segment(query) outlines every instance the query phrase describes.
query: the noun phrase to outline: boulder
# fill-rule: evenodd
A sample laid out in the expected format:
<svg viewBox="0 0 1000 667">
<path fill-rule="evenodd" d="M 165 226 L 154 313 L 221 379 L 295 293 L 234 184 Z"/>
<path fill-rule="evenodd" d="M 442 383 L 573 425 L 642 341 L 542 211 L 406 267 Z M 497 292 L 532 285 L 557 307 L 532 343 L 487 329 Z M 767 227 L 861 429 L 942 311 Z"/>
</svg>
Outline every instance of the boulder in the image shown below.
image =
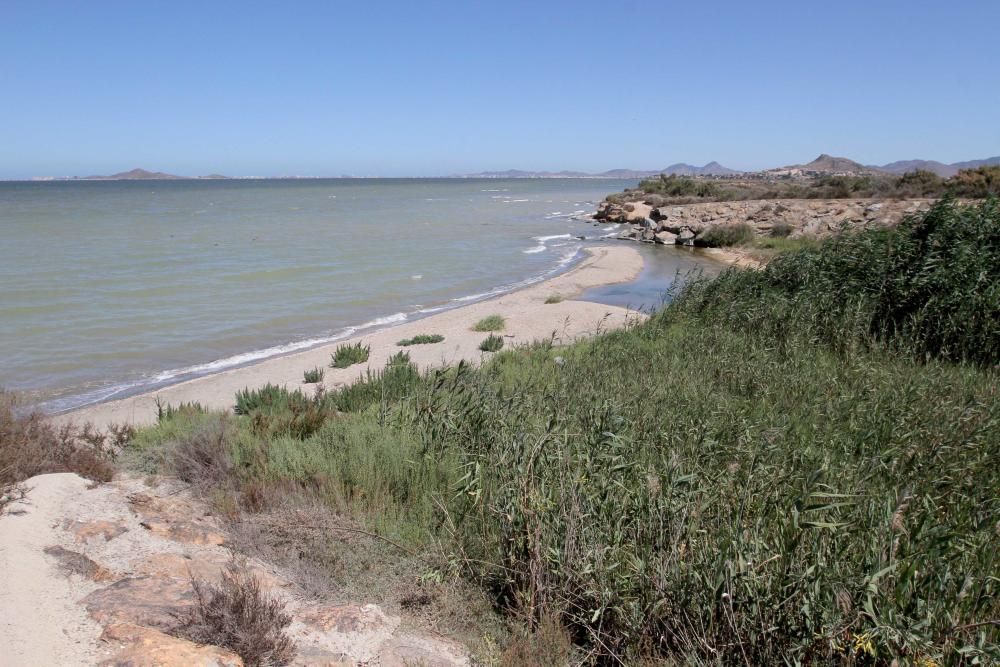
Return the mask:
<svg viewBox="0 0 1000 667">
<path fill-rule="evenodd" d="M 660 244 L 667 245 L 673 245 L 677 243 L 677 235 L 673 233 L 666 231 L 661 231 L 655 234 L 655 241 Z"/>
<path fill-rule="evenodd" d="M 240 657 L 230 651 L 216 646 L 196 644 L 190 641 L 173 637 L 157 630 L 126 623 L 118 623 L 107 626 L 100 639 L 109 644 L 116 644 L 120 647 L 114 656 L 100 663 L 101 667 L 119 667 L 125 665 L 129 667 L 243 667 L 244 663 Z"/>
<path fill-rule="evenodd" d="M 696 234 L 690 227 L 686 227 L 681 230 L 677 236 L 676 243 L 688 246 L 693 246 Z"/>
</svg>

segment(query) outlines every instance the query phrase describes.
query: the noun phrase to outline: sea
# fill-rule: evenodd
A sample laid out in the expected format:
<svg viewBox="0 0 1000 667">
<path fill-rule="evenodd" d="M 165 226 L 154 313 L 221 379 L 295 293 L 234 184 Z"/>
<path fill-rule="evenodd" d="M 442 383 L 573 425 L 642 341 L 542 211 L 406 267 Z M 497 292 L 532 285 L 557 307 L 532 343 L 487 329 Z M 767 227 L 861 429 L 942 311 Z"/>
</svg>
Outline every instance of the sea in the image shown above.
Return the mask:
<svg viewBox="0 0 1000 667">
<path fill-rule="evenodd" d="M 582 260 L 585 246 L 611 241 L 619 227 L 585 220 L 606 195 L 636 184 L 630 181 L 594 179 L 326 179 L 0 182 L 0 388 L 19 392 L 53 414 L 116 398 L 310 347 L 492 297 L 551 277 Z M 676 276 L 701 268 L 713 272 L 719 265 L 686 249 L 644 246 L 647 268 L 634 284 L 593 290 L 586 297 L 606 303 L 652 307 Z"/>
</svg>

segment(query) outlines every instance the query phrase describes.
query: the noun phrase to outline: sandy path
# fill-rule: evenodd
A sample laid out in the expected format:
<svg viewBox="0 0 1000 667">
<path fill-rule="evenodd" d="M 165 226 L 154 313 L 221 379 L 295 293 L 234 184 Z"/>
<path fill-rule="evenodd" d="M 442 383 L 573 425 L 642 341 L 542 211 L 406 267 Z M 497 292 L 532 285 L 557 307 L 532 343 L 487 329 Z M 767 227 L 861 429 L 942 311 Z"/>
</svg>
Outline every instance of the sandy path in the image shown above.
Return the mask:
<svg viewBox="0 0 1000 667">
<path fill-rule="evenodd" d="M 633 280 L 642 270 L 643 258 L 634 248 L 623 246 L 601 246 L 588 249 L 590 256 L 570 271 L 543 282 L 506 295 L 301 352 L 195 379 L 148 393 L 87 407 L 55 417 L 57 423 L 90 422 L 101 429 L 112 423 L 149 424 L 155 422 L 157 397 L 166 404 L 196 401 L 209 408 L 223 409 L 232 408 L 235 394 L 246 387 L 259 387 L 269 382 L 293 388 L 302 387 L 310 391 L 313 385 L 303 385 L 303 371 L 318 366 L 325 369 L 324 385 L 332 388 L 353 381 L 370 369 L 379 370 L 395 352 L 406 349 L 415 363 L 422 368 L 452 365 L 463 359 L 477 363 L 486 355 L 477 348 L 487 334 L 470 331 L 470 327 L 481 318 L 493 314 L 503 315 L 508 322 L 504 331 L 507 346 L 553 337 L 561 343 L 623 325 L 628 318 L 641 316 L 622 308 L 570 299 L 591 287 Z M 331 354 L 338 345 L 358 341 L 371 346 L 370 361 L 345 369 L 328 369 Z M 421 333 L 444 335 L 446 340 L 439 344 L 396 347 L 396 341 Z M 544 304 L 545 298 L 557 294 L 567 299 L 557 304 Z"/>
<path fill-rule="evenodd" d="M 0 663 L 5 667 L 36 667 L 50 665 L 91 665 L 97 662 L 96 642 L 102 629 L 76 601 L 96 588 L 96 584 L 78 577 L 65 576 L 59 569 L 56 560 L 43 552 L 45 548 L 59 543 L 59 523 L 73 512 L 72 506 L 86 490 L 87 482 L 74 474 L 54 474 L 35 478 L 30 482 L 28 500 L 10 505 L 8 513 L 0 518 L 0 652 Z"/>
</svg>

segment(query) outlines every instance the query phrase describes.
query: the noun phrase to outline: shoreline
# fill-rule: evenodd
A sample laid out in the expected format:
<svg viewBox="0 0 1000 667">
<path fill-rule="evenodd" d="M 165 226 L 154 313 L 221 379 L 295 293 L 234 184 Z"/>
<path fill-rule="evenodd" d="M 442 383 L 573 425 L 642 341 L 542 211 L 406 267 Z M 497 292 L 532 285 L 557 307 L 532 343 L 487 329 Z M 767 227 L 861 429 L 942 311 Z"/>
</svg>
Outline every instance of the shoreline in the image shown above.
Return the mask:
<svg viewBox="0 0 1000 667">
<path fill-rule="evenodd" d="M 311 391 L 316 385 L 303 384 L 302 372 L 317 366 L 325 369 L 324 386 L 335 389 L 355 381 L 369 370 L 380 370 L 396 351 L 405 350 L 421 370 L 455 364 L 462 360 L 477 363 L 490 353 L 478 351 L 478 344 L 489 334 L 470 331 L 471 326 L 486 315 L 501 314 L 508 323 L 503 333 L 508 347 L 549 338 L 561 344 L 624 325 L 628 320 L 644 317 L 640 313 L 624 308 L 574 299 L 588 288 L 628 282 L 636 278 L 643 268 L 643 259 L 634 248 L 619 246 L 596 246 L 584 249 L 588 255 L 573 267 L 550 278 L 498 296 L 365 333 L 212 373 L 120 399 L 88 405 L 49 417 L 56 425 L 89 423 L 103 431 L 111 424 L 147 425 L 156 422 L 157 398 L 165 404 L 196 402 L 209 409 L 231 409 L 238 391 L 270 383 Z M 371 346 L 369 362 L 342 369 L 329 368 L 330 355 L 338 346 L 358 342 Z M 397 347 L 396 341 L 421 333 L 445 335 L 445 340 L 437 344 Z M 559 303 L 545 304 L 545 298 L 557 294 L 563 298 Z"/>
</svg>

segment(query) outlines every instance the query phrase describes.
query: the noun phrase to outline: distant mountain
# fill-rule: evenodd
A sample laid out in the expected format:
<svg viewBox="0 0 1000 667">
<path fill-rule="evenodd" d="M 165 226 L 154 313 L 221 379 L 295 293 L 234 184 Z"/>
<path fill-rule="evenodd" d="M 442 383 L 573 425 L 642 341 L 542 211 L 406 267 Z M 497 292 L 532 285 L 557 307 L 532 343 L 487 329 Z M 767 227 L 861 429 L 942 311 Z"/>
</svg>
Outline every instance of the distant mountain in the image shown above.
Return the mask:
<svg viewBox="0 0 1000 667">
<path fill-rule="evenodd" d="M 737 174 L 741 172 L 727 168 L 714 161 L 700 167 L 682 163 L 675 164 L 662 170 L 639 170 L 620 168 L 597 173 L 592 173 L 576 171 L 542 172 L 517 170 L 492 171 L 463 175 L 462 178 L 601 178 L 631 180 L 653 177 L 662 174 L 671 174 L 689 176 L 709 175 L 716 176 Z"/>
<path fill-rule="evenodd" d="M 716 161 L 712 161 L 702 167 L 699 167 L 685 163 L 679 163 L 671 165 L 663 169 L 661 173 L 669 175 L 688 176 L 722 176 L 739 174 L 741 172 L 723 166 Z"/>
<path fill-rule="evenodd" d="M 880 169 L 863 165 L 847 158 L 830 156 L 830 155 L 823 153 L 811 162 L 790 167 L 807 171 L 829 173 L 870 173 Z"/>
<path fill-rule="evenodd" d="M 942 177 L 946 178 L 955 175 L 960 170 L 956 167 L 933 160 L 925 160 L 915 159 L 892 162 L 877 168 L 898 175 L 919 170 L 932 172 Z"/>
<path fill-rule="evenodd" d="M 185 177 L 159 172 L 152 172 L 139 168 L 111 175 L 82 177 L 81 180 L 177 180 L 184 179 Z"/>
<path fill-rule="evenodd" d="M 902 174 L 918 170 L 930 171 L 944 178 L 953 176 L 963 169 L 972 169 L 984 166 L 993 166 L 1000 165 L 1000 156 L 990 158 L 945 164 L 938 161 L 917 159 L 893 162 L 878 168 L 894 174 Z"/>
<path fill-rule="evenodd" d="M 996 156 L 990 158 L 953 163 L 949 166 L 955 167 L 958 169 L 973 169 L 984 166 L 1000 166 L 1000 156 Z"/>
</svg>

